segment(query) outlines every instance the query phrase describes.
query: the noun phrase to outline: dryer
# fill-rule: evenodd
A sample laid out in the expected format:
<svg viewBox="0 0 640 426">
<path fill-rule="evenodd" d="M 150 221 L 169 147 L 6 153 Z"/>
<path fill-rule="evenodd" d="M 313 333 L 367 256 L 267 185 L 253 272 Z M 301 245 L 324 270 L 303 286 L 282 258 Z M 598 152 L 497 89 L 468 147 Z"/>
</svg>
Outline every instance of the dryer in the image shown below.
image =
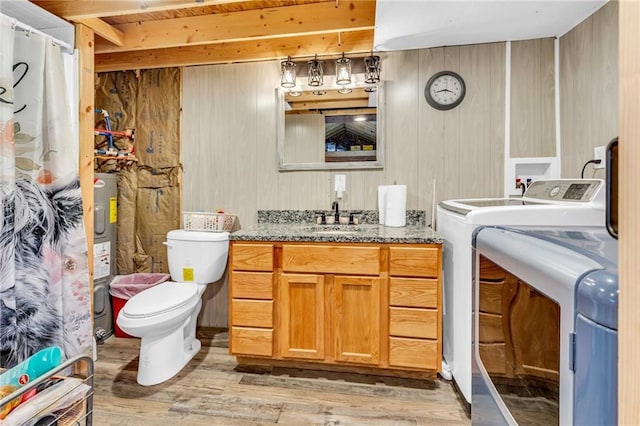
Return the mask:
<svg viewBox="0 0 640 426">
<path fill-rule="evenodd" d="M 474 236 L 473 335 L 473 363 L 472 420 L 474 425 L 522 424 L 617 425 L 617 320 L 618 298 L 618 245 L 603 226 L 596 227 L 554 228 L 529 227 L 516 229 L 509 227 L 480 227 Z"/>
<path fill-rule="evenodd" d="M 495 198 L 450 200 L 441 202 L 437 207 L 437 232 L 445 239 L 443 253 L 443 356 L 445 363 L 443 369 L 449 368 L 457 385 L 467 402 L 471 403 L 471 374 L 472 358 L 471 354 L 472 270 L 471 244 L 473 231 L 479 226 L 488 225 L 602 226 L 605 222 L 605 197 L 604 182 L 599 179 L 543 179 L 532 182 L 522 198 Z"/>
</svg>

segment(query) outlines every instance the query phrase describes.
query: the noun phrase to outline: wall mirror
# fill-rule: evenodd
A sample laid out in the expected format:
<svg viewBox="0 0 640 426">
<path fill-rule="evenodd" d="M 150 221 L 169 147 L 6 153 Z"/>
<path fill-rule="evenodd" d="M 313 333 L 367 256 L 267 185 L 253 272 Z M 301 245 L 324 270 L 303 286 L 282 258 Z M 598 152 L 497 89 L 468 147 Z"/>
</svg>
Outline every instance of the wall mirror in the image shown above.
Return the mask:
<svg viewBox="0 0 640 426">
<path fill-rule="evenodd" d="M 382 82 L 374 86 L 357 84 L 345 90 L 339 86 L 328 88 L 317 88 L 293 92 L 281 88 L 277 89 L 278 102 L 278 149 L 279 171 L 298 170 L 381 169 L 384 164 L 383 122 L 384 88 Z"/>
</svg>

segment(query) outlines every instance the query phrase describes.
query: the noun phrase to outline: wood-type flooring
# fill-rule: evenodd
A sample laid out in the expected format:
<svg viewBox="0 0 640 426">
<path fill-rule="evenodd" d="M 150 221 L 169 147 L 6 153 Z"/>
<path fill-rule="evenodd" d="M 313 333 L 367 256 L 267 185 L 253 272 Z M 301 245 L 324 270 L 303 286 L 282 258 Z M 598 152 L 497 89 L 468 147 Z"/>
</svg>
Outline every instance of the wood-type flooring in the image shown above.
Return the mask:
<svg viewBox="0 0 640 426">
<path fill-rule="evenodd" d="M 136 384 L 136 375 L 138 363 L 139 339 L 110 337 L 98 347 L 98 359 L 95 364 L 94 403 L 93 424 L 97 426 L 198 425 L 373 425 L 469 425 L 470 421 L 451 383 L 444 380 L 423 380 L 284 368 L 238 370 L 235 357 L 228 355 L 228 332 L 222 329 L 204 328 L 197 331 L 203 346 L 201 350 L 183 370 L 166 382 L 147 387 Z"/>
</svg>

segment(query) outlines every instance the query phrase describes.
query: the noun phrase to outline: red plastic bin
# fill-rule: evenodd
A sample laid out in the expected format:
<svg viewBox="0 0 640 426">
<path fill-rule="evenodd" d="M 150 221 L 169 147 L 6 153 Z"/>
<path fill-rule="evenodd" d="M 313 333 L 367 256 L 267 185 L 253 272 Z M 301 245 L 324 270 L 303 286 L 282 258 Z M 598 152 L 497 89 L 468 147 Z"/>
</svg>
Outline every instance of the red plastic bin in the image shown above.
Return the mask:
<svg viewBox="0 0 640 426">
<path fill-rule="evenodd" d="M 117 318 L 120 311 L 130 298 L 144 290 L 166 281 L 170 278 L 170 274 L 158 273 L 135 273 L 133 274 L 116 276 L 109 285 L 109 290 L 112 300 L 114 331 L 116 337 L 131 338 L 135 337 L 127 334 L 117 325 Z"/>
</svg>

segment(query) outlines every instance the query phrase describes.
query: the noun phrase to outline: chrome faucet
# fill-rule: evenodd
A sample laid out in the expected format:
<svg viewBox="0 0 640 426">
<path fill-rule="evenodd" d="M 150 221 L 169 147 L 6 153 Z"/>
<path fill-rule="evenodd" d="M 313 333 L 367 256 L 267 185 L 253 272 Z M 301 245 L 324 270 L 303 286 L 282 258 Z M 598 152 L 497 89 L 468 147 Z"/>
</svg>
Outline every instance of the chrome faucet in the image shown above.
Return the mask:
<svg viewBox="0 0 640 426">
<path fill-rule="evenodd" d="M 335 223 L 339 223 L 339 205 L 337 201 L 334 201 L 332 204 L 332 210 L 334 210 L 335 214 Z"/>
</svg>

